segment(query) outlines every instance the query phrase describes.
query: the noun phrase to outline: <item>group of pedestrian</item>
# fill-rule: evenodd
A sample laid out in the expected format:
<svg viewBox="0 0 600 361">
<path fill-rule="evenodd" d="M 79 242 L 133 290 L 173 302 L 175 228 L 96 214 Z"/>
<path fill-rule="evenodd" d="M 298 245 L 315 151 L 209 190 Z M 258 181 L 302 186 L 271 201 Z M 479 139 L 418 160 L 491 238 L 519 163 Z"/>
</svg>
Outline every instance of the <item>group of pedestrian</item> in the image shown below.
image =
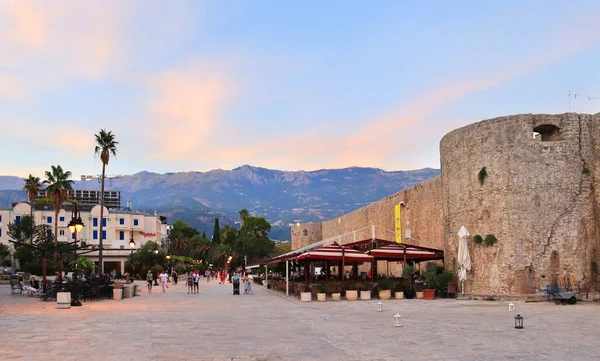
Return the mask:
<svg viewBox="0 0 600 361">
<path fill-rule="evenodd" d="M 198 294 L 199 280 L 200 276 L 198 270 L 194 271 L 192 271 L 188 272 L 187 278 L 188 294 L 192 293 L 193 294 Z"/>
</svg>

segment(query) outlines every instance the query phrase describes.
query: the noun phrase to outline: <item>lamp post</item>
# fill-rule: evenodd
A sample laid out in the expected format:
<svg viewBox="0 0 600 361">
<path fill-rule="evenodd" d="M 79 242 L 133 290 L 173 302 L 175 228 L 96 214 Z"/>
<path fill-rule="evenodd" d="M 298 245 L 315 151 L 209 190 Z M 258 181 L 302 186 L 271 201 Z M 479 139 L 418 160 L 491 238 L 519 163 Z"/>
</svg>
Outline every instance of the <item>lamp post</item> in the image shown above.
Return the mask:
<svg viewBox="0 0 600 361">
<path fill-rule="evenodd" d="M 77 279 L 77 240 L 77 234 L 81 231 L 84 226 L 80 213 L 78 209 L 77 205 L 74 205 L 72 212 L 72 218 L 68 225 L 68 229 L 74 236 L 74 246 L 75 262 L 74 279 Z"/>
<path fill-rule="evenodd" d="M 170 268 L 171 260 L 170 262 L 171 256 L 172 255 L 168 254 L 166 255 L 167 263 L 167 267 L 169 272 L 168 272 L 170 275 Z"/>
<path fill-rule="evenodd" d="M 131 249 L 131 254 L 133 257 L 133 251 L 135 248 L 135 243 L 133 235 L 133 227 L 131 230 L 131 236 L 129 244 Z"/>
</svg>

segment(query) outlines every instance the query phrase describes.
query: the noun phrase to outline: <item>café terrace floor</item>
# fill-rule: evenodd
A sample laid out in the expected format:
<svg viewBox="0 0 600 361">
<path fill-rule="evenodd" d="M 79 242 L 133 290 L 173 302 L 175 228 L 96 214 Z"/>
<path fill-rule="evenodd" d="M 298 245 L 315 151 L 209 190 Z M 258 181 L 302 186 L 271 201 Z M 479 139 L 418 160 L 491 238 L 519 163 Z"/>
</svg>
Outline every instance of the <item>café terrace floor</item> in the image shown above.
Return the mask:
<svg viewBox="0 0 600 361">
<path fill-rule="evenodd" d="M 0 360 L 310 360 L 564 360 L 597 360 L 600 355 L 600 303 L 585 302 L 564 306 L 547 303 L 531 303 L 515 302 L 517 312 L 508 312 L 508 302 L 441 299 L 431 300 L 385 300 L 383 312 L 377 312 L 378 300 L 301 303 L 297 300 L 254 285 L 254 295 L 231 295 L 231 284 L 206 283 L 204 279 L 197 295 L 188 294 L 184 284 L 170 285 L 167 294 L 162 294 L 157 286 L 150 295 L 145 289 L 140 296 L 117 301 L 109 300 L 85 302 L 82 307 L 56 309 L 55 303 L 27 297 L 11 296 L 9 286 L 0 286 L 0 329 L 2 333 Z M 514 316 L 518 313 L 524 316 L 524 329 L 514 329 Z M 402 327 L 393 327 L 395 313 L 401 313 Z"/>
</svg>

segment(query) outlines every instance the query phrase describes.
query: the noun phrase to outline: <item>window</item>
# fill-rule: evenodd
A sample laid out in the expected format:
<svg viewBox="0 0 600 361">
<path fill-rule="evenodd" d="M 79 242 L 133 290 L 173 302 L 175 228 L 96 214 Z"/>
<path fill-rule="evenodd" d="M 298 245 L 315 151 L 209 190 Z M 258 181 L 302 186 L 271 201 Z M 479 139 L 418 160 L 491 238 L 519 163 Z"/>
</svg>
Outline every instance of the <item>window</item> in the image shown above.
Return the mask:
<svg viewBox="0 0 600 361">
<path fill-rule="evenodd" d="M 104 229 L 102 232 L 102 239 L 105 240 L 106 240 L 106 232 Z"/>
<path fill-rule="evenodd" d="M 74 241 L 75 237 L 75 232 L 73 232 L 71 237 Z"/>
<path fill-rule="evenodd" d="M 15 218 L 16 223 L 19 223 L 21 219 L 21 216 L 16 216 L 16 220 Z"/>
<path fill-rule="evenodd" d="M 124 218 L 120 218 L 119 220 L 119 224 L 122 225 L 124 225 L 125 221 L 125 219 Z"/>
<path fill-rule="evenodd" d="M 98 218 L 93 218 L 93 227 L 98 227 Z"/>
<path fill-rule="evenodd" d="M 120 240 L 124 240 L 125 239 L 124 236 L 125 238 L 124 233 L 124 231 L 120 231 L 119 234 L 119 238 Z"/>
<path fill-rule="evenodd" d="M 0 228 L 0 237 L 2 237 L 2 228 Z"/>
<path fill-rule="evenodd" d="M 308 230 L 307 229 L 303 229 L 302 233 L 303 231 L 303 236 L 306 237 L 308 236 Z"/>
<path fill-rule="evenodd" d="M 51 216 L 47 216 L 47 222 L 48 224 L 52 224 L 52 217 Z"/>
<path fill-rule="evenodd" d="M 95 230 L 93 232 L 93 239 L 96 240 L 98 239 L 98 232 L 99 231 Z"/>
<path fill-rule="evenodd" d="M 138 226 L 138 219 L 134 219 L 134 226 Z"/>
<path fill-rule="evenodd" d="M 61 216 L 59 219 L 60 222 L 64 222 L 65 220 L 64 216 Z"/>
<path fill-rule="evenodd" d="M 63 236 L 64 234 L 64 230 L 60 230 L 59 233 L 59 235 Z"/>
<path fill-rule="evenodd" d="M 103 218 L 102 222 L 102 226 L 105 227 L 106 227 L 106 218 Z"/>
<path fill-rule="evenodd" d="M 0 215 L 0 224 L 2 221 L 2 215 Z"/>
</svg>

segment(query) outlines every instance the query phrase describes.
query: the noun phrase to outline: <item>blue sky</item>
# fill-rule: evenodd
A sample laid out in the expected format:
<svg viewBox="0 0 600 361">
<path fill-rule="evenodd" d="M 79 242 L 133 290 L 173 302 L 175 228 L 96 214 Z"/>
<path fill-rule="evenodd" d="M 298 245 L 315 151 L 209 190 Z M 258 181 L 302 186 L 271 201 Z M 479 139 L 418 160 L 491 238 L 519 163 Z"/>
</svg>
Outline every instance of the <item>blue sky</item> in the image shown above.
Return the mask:
<svg viewBox="0 0 600 361">
<path fill-rule="evenodd" d="M 2 0 L 0 4 L 0 152 L 4 155 L 1 175 L 40 175 L 57 163 L 75 175 L 100 173 L 101 163 L 93 157 L 94 136 L 101 128 L 113 131 L 119 142 L 118 156 L 109 163 L 109 174 L 131 174 L 144 170 L 161 173 L 233 168 L 245 164 L 284 170 L 309 170 L 355 166 L 379 167 L 389 171 L 439 166 L 439 140 L 450 130 L 487 118 L 520 113 L 562 113 L 568 111 L 568 92 L 600 97 L 599 1 L 429 1 L 181 1 L 168 3 L 156 1 L 63 1 L 58 3 Z M 600 113 L 600 100 L 578 98 L 571 101 L 572 112 Z"/>
</svg>

